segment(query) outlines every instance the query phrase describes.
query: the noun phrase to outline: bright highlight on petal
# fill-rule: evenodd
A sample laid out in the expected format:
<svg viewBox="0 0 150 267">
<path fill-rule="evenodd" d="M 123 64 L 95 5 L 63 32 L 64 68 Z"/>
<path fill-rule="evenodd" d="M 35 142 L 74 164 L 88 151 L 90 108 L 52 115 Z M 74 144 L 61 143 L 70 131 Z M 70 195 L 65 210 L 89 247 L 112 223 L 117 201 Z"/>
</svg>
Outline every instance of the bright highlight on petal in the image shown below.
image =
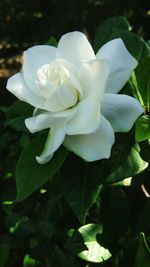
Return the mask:
<svg viewBox="0 0 150 267">
<path fill-rule="evenodd" d="M 93 50 L 89 42 L 84 34 L 76 31 L 77 32 L 71 32 L 66 34 L 62 36 L 58 44 L 57 54 L 57 58 L 63 58 L 69 61 L 74 64 L 74 65 L 79 66 L 85 62 L 90 61 L 88 60 L 93 60 L 95 59 L 95 55 Z"/>
</svg>

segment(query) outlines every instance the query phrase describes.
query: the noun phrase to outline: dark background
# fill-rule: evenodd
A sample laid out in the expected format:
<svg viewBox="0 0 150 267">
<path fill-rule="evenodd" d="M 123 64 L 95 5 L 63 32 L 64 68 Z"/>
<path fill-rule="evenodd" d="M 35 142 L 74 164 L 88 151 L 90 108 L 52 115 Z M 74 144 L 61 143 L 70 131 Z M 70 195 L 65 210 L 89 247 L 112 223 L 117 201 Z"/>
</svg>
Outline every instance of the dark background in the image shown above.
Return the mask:
<svg viewBox="0 0 150 267">
<path fill-rule="evenodd" d="M 149 0 L 128 0 L 124 1 L 120 0 L 69 0 L 64 1 L 60 0 L 1 0 L 0 3 L 0 90 L 1 88 L 0 97 L 0 105 L 10 104 L 14 99 L 5 89 L 8 77 L 19 71 L 21 64 L 21 57 L 23 50 L 35 44 L 43 44 L 48 40 L 50 36 L 54 36 L 58 40 L 64 33 L 75 30 L 79 30 L 85 32 L 89 37 L 92 40 L 94 33 L 96 27 L 107 18 L 112 16 L 123 15 L 127 17 L 134 31 L 148 41 L 150 38 L 149 26 L 150 28 L 150 4 Z"/>
</svg>

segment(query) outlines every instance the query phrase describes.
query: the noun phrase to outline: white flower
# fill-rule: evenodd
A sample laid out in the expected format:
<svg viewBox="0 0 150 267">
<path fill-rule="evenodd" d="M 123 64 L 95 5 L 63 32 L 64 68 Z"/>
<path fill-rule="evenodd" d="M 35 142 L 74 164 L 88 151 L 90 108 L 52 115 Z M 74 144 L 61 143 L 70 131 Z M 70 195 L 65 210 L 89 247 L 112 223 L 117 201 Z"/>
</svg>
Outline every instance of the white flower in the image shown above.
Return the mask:
<svg viewBox="0 0 150 267">
<path fill-rule="evenodd" d="M 7 85 L 7 89 L 21 100 L 26 102 L 35 107 L 33 117 L 26 119 L 25 123 L 31 134 L 47 128 L 51 128 L 43 151 L 40 156 L 35 157 L 39 163 L 45 163 L 49 161 L 54 153 L 59 147 L 63 143 L 65 147 L 87 161 L 93 161 L 110 157 L 111 148 L 115 139 L 114 132 L 128 132 L 132 127 L 137 117 L 144 111 L 137 100 L 129 96 L 121 94 L 117 94 L 129 79 L 132 71 L 137 65 L 136 59 L 129 53 L 121 39 L 115 39 L 107 43 L 95 54 L 85 35 L 80 32 L 71 32 L 61 37 L 57 48 L 47 45 L 35 46 L 24 52 L 24 60 L 22 72 L 16 74 L 9 79 Z"/>
</svg>

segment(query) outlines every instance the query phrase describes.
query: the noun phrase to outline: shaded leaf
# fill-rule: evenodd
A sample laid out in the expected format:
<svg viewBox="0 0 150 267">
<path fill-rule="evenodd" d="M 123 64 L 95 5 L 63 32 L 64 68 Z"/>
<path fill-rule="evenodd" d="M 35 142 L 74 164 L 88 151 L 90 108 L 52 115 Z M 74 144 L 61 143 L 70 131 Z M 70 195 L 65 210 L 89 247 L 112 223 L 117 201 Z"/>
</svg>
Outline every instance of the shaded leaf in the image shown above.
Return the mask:
<svg viewBox="0 0 150 267">
<path fill-rule="evenodd" d="M 149 221 L 150 207 L 150 200 L 148 199 L 145 206 L 144 206 L 139 215 L 138 221 L 137 224 L 137 231 L 139 232 L 143 232 L 147 235 L 150 235 L 150 225 Z"/>
<path fill-rule="evenodd" d="M 25 128 L 24 120 L 27 118 L 32 116 L 34 108 L 30 105 L 24 102 L 18 100 L 10 107 L 6 110 L 6 126 L 10 126 L 14 128 L 15 130 L 22 131 L 28 131 L 26 127 Z"/>
<path fill-rule="evenodd" d="M 120 16 L 116 16 L 118 17 L 113 17 L 106 20 L 96 29 L 94 43 L 94 47 L 96 51 L 97 52 L 102 45 L 103 45 L 110 40 L 111 40 L 110 37 L 112 34 L 112 29 L 113 27 L 126 30 L 128 31 L 129 27 L 129 24 L 126 18 L 127 17 Z"/>
<path fill-rule="evenodd" d="M 53 37 L 50 37 L 46 44 L 52 46 L 57 47 L 57 42 L 55 38 L 56 37 L 51 36 Z"/>
<path fill-rule="evenodd" d="M 136 144 L 136 145 L 132 147 L 130 153 L 124 163 L 117 169 L 104 180 L 104 183 L 115 183 L 119 181 L 123 180 L 128 177 L 137 175 L 138 174 L 143 171 L 148 167 L 148 163 L 142 160 L 139 153 L 140 153 L 140 148 L 138 144 Z"/>
<path fill-rule="evenodd" d="M 69 257 L 68 257 L 64 254 L 62 250 L 61 250 L 56 246 L 54 250 L 53 251 L 50 264 L 49 267 L 75 267 L 70 260 Z"/>
<path fill-rule="evenodd" d="M 139 61 L 141 61 L 145 56 L 149 55 L 150 51 L 150 49 L 149 47 L 143 39 L 137 35 L 131 32 L 130 32 L 120 29 L 113 28 L 112 31 L 112 35 L 111 39 L 120 38 L 123 40 L 127 48 L 132 55 Z"/>
<path fill-rule="evenodd" d="M 0 266 L 2 267 L 6 267 L 7 259 L 8 261 L 9 255 L 10 245 L 8 244 L 2 243 L 4 244 L 0 244 Z"/>
<path fill-rule="evenodd" d="M 111 252 L 116 253 L 120 246 L 120 243 L 127 234 L 130 222 L 130 205 L 128 197 L 126 195 L 122 189 L 118 187 L 107 187 L 109 188 L 105 188 L 101 191 L 100 200 L 100 214 L 99 216 L 103 226 L 103 235 L 101 236 L 101 240 L 104 244 Z"/>
<path fill-rule="evenodd" d="M 140 266 L 149 267 L 150 265 L 150 248 L 149 248 L 147 243 L 146 240 L 144 233 L 141 233 L 140 236 L 138 247 L 136 255 L 135 262 L 133 267 L 142 267 Z"/>
<path fill-rule="evenodd" d="M 101 189 L 101 185 L 100 187 L 96 182 L 96 180 L 92 174 L 91 176 L 90 169 L 90 164 L 84 162 L 80 159 L 74 156 L 74 159 L 70 158 L 63 167 L 62 170 L 62 174 L 60 178 L 60 183 L 66 199 L 75 213 L 77 217 L 82 224 L 83 222 L 84 224 L 87 213 L 91 206 L 95 203 Z"/>
<path fill-rule="evenodd" d="M 127 21 L 125 18 L 121 17 L 115 17 L 117 18 L 108 19 L 110 20 L 106 21 L 97 28 L 95 37 L 94 46 L 96 51 L 98 51 L 100 47 L 109 41 L 117 38 L 121 38 L 124 42 L 126 46 L 129 51 L 138 61 L 142 60 L 145 56 L 149 55 L 150 51 L 149 47 L 144 40 L 137 35 L 133 33 L 128 31 L 129 26 Z"/>
<path fill-rule="evenodd" d="M 61 147 L 54 155 L 52 159 L 47 163 L 42 165 L 37 163 L 35 156 L 39 155 L 40 154 L 45 142 L 45 135 L 43 136 L 39 135 L 36 139 L 31 141 L 28 146 L 24 149 L 18 161 L 16 169 L 16 173 L 17 193 L 17 199 L 18 201 L 22 201 L 29 196 L 43 185 L 49 181 L 51 177 L 53 177 L 59 169 L 65 160 L 68 154 L 68 152 L 65 148 Z"/>
</svg>

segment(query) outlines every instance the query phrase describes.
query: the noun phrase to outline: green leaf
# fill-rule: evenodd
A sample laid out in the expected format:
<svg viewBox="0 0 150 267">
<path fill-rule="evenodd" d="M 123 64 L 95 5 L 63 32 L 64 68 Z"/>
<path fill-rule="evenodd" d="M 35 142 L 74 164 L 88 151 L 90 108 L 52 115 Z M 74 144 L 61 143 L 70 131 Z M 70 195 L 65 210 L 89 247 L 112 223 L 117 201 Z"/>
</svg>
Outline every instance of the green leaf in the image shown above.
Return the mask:
<svg viewBox="0 0 150 267">
<path fill-rule="evenodd" d="M 135 72 L 136 80 L 134 85 L 138 91 L 138 95 L 140 95 L 139 99 L 141 103 L 145 108 L 145 112 L 146 114 L 150 114 L 150 53 L 149 51 L 149 55 L 144 58 L 137 68 Z"/>
<path fill-rule="evenodd" d="M 116 17 L 104 22 L 102 25 L 100 25 L 96 31 L 94 46 L 95 50 L 98 51 L 102 45 L 106 44 L 105 43 L 117 38 L 121 38 L 124 42 L 126 46 L 129 51 L 138 61 L 142 60 L 145 56 L 149 55 L 150 51 L 149 47 L 144 40 L 137 35 L 133 33 L 128 31 L 129 25 L 126 19 L 121 17 Z"/>
<path fill-rule="evenodd" d="M 137 223 L 137 231 L 139 232 L 143 232 L 147 235 L 150 235 L 150 225 L 149 221 L 150 207 L 150 199 L 148 199 L 145 206 L 144 206 L 139 215 Z"/>
<path fill-rule="evenodd" d="M 24 259 L 23 260 L 23 267 L 34 267 L 39 266 L 39 262 L 31 257 L 30 255 L 25 255 Z"/>
<path fill-rule="evenodd" d="M 9 257 L 9 252 L 10 248 L 9 244 L 7 244 L 3 243 L 5 244 L 0 244 L 0 266 L 2 267 L 6 267 L 6 264 Z"/>
<path fill-rule="evenodd" d="M 60 178 L 60 183 L 66 199 L 75 213 L 77 217 L 82 224 L 83 222 L 84 224 L 87 213 L 91 206 L 95 203 L 101 189 L 101 186 L 99 186 L 90 171 L 90 164 L 84 162 L 80 159 L 74 156 L 74 158 L 67 161 L 66 162 L 62 169 L 62 174 Z"/>
<path fill-rule="evenodd" d="M 82 259 L 91 262 L 99 263 L 105 261 L 111 257 L 111 254 L 108 249 L 102 246 L 98 243 L 97 238 L 98 236 L 102 234 L 103 230 L 101 225 L 97 224 L 89 224 L 81 227 L 78 229 L 79 230 L 74 232 L 67 245 L 67 248 L 77 255 Z M 75 240 L 75 244 L 74 242 Z"/>
<path fill-rule="evenodd" d="M 104 187 L 100 195 L 100 206 L 99 217 L 100 217 L 103 228 L 103 234 L 101 238 L 101 240 L 110 251 L 116 253 L 116 251 L 118 251 L 120 244 L 126 236 L 130 225 L 130 220 L 131 216 L 130 211 L 130 205 L 128 197 L 122 189 L 118 187 Z"/>
<path fill-rule="evenodd" d="M 140 143 L 141 153 L 140 154 L 143 160 L 149 162 L 150 164 L 150 139 L 147 140 Z"/>
<path fill-rule="evenodd" d="M 148 166 L 148 163 L 142 160 L 139 153 L 140 153 L 140 148 L 138 144 L 136 144 L 136 145 L 132 147 L 130 153 L 124 163 L 117 169 L 108 176 L 104 181 L 104 183 L 115 183 L 125 179 L 125 178 L 129 177 L 134 176 L 145 170 Z"/>
<path fill-rule="evenodd" d="M 56 246 L 52 254 L 51 261 L 49 267 L 75 267 L 72 263 L 70 259 L 64 254 L 62 250 L 61 250 Z"/>
<path fill-rule="evenodd" d="M 136 123 L 136 128 L 135 137 L 137 142 L 140 142 L 145 140 L 150 139 L 150 116 L 148 115 L 144 115 L 138 119 Z"/>
<path fill-rule="evenodd" d="M 10 126 L 14 128 L 15 130 L 22 131 L 28 131 L 25 126 L 24 121 L 27 118 L 32 116 L 34 108 L 30 105 L 24 102 L 18 100 L 10 107 L 6 110 L 6 126 Z"/>
<path fill-rule="evenodd" d="M 28 146 L 24 149 L 18 161 L 16 169 L 16 173 L 17 193 L 17 199 L 18 201 L 22 201 L 29 196 L 35 191 L 50 180 L 56 173 L 59 169 L 65 160 L 68 154 L 68 152 L 65 148 L 61 147 L 54 155 L 53 157 L 48 163 L 41 165 L 36 162 L 35 156 L 39 155 L 41 152 L 43 148 L 45 141 L 45 136 L 41 135 L 36 138 L 36 139 L 31 141 Z"/>
<path fill-rule="evenodd" d="M 111 39 L 120 38 L 124 41 L 125 45 L 129 51 L 138 61 L 142 61 L 145 56 L 149 55 L 150 51 L 150 49 L 149 47 L 144 40 L 137 35 L 131 32 L 130 32 L 120 29 L 113 28 L 112 30 L 112 34 Z"/>
<path fill-rule="evenodd" d="M 116 16 L 118 17 L 113 17 L 108 19 L 101 24 L 96 30 L 95 34 L 94 45 L 95 50 L 98 51 L 100 47 L 110 40 L 110 36 L 112 35 L 112 28 L 116 28 L 123 29 L 128 31 L 129 29 L 129 24 L 126 18 L 127 17 L 120 16 Z"/>
<path fill-rule="evenodd" d="M 150 265 L 150 248 L 148 246 L 144 233 L 142 233 L 140 234 L 140 238 L 139 242 L 136 256 L 135 260 L 134 267 L 141 267 L 141 266 L 145 267 L 149 267 Z"/>
<path fill-rule="evenodd" d="M 51 36 L 53 37 L 50 37 L 46 44 L 52 46 L 57 47 L 57 42 L 55 38 L 56 37 Z"/>
</svg>

